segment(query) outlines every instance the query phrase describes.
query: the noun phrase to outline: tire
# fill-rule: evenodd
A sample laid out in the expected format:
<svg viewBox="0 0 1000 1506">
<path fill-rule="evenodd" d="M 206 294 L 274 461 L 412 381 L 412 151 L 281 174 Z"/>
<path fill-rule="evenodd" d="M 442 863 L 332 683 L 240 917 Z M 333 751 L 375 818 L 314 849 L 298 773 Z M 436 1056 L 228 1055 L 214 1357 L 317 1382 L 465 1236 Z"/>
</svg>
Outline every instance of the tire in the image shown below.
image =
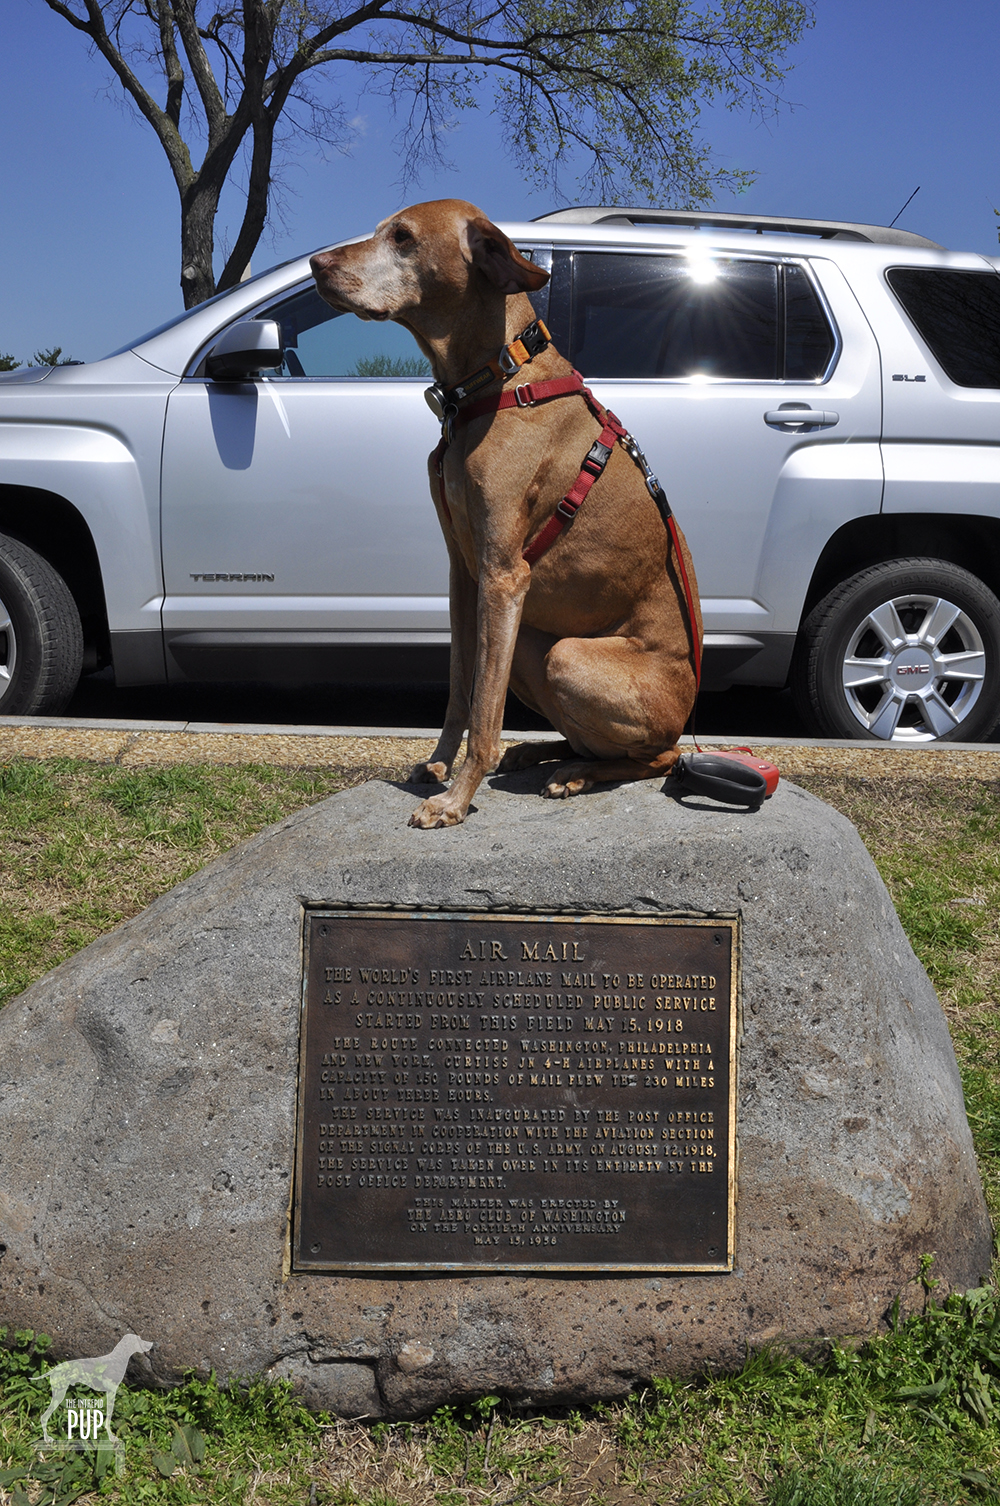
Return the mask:
<svg viewBox="0 0 1000 1506">
<path fill-rule="evenodd" d="M 83 638 L 79 613 L 74 599 L 63 579 L 44 558 L 19 541 L 0 533 L 0 715 L 31 715 L 58 714 L 70 699 L 82 674 Z"/>
<path fill-rule="evenodd" d="M 985 740 L 1000 718 L 1000 602 L 980 579 L 958 566 L 937 559 L 915 558 L 889 561 L 867 568 L 840 584 L 815 607 L 803 626 L 793 672 L 793 688 L 800 713 L 810 726 L 829 737 L 892 742 L 904 746 L 936 742 Z"/>
</svg>

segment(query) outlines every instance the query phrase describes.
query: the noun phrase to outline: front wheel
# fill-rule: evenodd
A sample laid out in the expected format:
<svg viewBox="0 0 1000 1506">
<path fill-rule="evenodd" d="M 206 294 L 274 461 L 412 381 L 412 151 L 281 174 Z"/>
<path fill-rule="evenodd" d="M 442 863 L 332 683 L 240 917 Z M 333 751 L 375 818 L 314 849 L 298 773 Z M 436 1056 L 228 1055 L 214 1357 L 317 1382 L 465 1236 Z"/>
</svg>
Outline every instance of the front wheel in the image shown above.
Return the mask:
<svg viewBox="0 0 1000 1506">
<path fill-rule="evenodd" d="M 43 557 L 19 541 L 0 533 L 0 716 L 58 714 L 72 695 L 82 670 L 83 642 L 80 618 L 76 603 L 64 580 Z"/>
<path fill-rule="evenodd" d="M 867 568 L 837 586 L 812 611 L 803 627 L 792 683 L 801 715 L 823 735 L 838 738 L 880 740 L 903 746 L 943 741 L 985 740 L 1000 718 L 1000 602 L 979 578 L 949 562 L 921 558 L 889 561 Z"/>
</svg>

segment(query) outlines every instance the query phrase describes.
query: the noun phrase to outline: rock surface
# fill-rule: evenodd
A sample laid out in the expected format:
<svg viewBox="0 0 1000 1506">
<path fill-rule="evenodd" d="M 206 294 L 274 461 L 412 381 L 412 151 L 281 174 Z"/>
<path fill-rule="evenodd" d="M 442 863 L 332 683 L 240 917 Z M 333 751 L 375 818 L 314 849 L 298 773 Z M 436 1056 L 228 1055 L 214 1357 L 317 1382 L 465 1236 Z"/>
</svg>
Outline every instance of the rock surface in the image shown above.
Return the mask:
<svg viewBox="0 0 1000 1506">
<path fill-rule="evenodd" d="M 936 1273 L 952 1286 L 973 1285 L 989 1267 L 991 1238 L 944 1016 L 859 837 L 846 819 L 788 783 L 755 816 L 668 798 L 652 783 L 596 792 L 566 803 L 539 800 L 536 772 L 490 782 L 464 827 L 430 833 L 406 828 L 414 792 L 376 783 L 339 795 L 270 829 L 165 895 L 145 912 L 56 969 L 0 1013 L 0 1326 L 49 1332 L 58 1357 L 105 1353 L 127 1329 L 156 1341 L 143 1363 L 151 1380 L 171 1381 L 186 1368 L 289 1376 L 310 1405 L 349 1415 L 416 1416 L 450 1399 L 493 1391 L 540 1403 L 616 1397 L 653 1375 L 739 1365 L 749 1345 L 873 1331 L 898 1293 L 908 1305 L 921 1253 L 936 1252 Z M 410 1277 L 290 1275 L 282 1270 L 294 1142 L 302 901 L 507 910 L 521 908 L 743 913 L 743 988 L 736 1269 L 731 1274 L 609 1277 L 511 1275 Z"/>
</svg>

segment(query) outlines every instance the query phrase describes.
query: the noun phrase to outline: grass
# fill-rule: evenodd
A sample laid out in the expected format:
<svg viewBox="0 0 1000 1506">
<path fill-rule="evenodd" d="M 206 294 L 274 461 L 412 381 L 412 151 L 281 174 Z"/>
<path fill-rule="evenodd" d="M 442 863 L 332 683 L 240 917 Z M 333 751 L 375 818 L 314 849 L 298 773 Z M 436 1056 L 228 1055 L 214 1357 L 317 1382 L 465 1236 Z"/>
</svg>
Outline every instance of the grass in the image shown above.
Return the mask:
<svg viewBox="0 0 1000 1506">
<path fill-rule="evenodd" d="M 0 1006 L 30 982 L 241 841 L 295 811 L 374 774 L 398 777 L 404 770 L 343 768 L 306 772 L 267 767 L 220 768 L 206 765 L 127 770 L 73 760 L 33 761 L 17 759 L 0 767 Z"/>
<path fill-rule="evenodd" d="M 857 1348 L 839 1348 L 810 1361 L 772 1350 L 751 1356 L 739 1374 L 687 1382 L 664 1379 L 626 1402 L 579 1413 L 519 1414 L 491 1395 L 462 1408 L 443 1408 L 426 1422 L 365 1427 L 307 1414 L 282 1385 L 251 1384 L 229 1389 L 198 1375 L 166 1394 L 121 1387 L 114 1416 L 122 1453 L 64 1454 L 38 1465 L 31 1447 L 48 1390 L 33 1380 L 47 1367 L 45 1340 L 9 1334 L 0 1352 L 0 1504 L 62 1506 L 83 1502 L 291 1506 L 699 1506 L 946 1506 L 1000 1499 L 1000 1295 L 992 1286 L 936 1303 L 932 1267 L 923 1266 L 925 1310 Z M 373 773 L 399 776 L 399 769 L 308 772 L 246 767 L 127 770 L 65 760 L 0 766 L 0 793 L 6 818 L 0 837 L 0 1001 L 220 853 L 269 823 Z M 892 894 L 905 930 L 938 989 L 955 1041 L 986 1194 L 996 1220 L 1000 1210 L 1000 787 L 970 780 L 940 784 L 813 775 L 799 780 L 856 822 Z"/>
</svg>

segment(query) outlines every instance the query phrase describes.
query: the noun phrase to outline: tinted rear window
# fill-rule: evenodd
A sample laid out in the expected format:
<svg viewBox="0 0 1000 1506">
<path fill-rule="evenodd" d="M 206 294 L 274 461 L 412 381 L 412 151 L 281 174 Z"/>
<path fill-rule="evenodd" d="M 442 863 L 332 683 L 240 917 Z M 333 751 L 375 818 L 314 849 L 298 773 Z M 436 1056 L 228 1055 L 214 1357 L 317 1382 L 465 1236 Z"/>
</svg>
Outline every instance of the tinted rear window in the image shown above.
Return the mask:
<svg viewBox="0 0 1000 1506">
<path fill-rule="evenodd" d="M 788 265 L 783 268 L 785 311 L 785 356 L 784 379 L 790 381 L 815 381 L 823 376 L 834 353 L 835 345 L 834 336 L 813 286 L 803 269 L 795 265 Z"/>
<path fill-rule="evenodd" d="M 1000 388 L 1000 275 L 990 272 L 897 268 L 887 272 L 888 282 L 929 348 L 951 381 L 965 387 Z"/>
<path fill-rule="evenodd" d="M 777 267 L 765 262 L 720 260 L 695 264 L 685 258 L 604 253 L 576 253 L 573 279 L 572 360 L 589 377 L 690 377 L 696 375 L 741 379 L 775 379 L 779 374 Z"/>
<path fill-rule="evenodd" d="M 814 381 L 823 377 L 835 352 L 835 337 L 816 292 L 803 267 L 753 260 L 577 252 L 573 258 L 569 352 L 575 365 L 592 378 L 689 378 L 701 375 L 720 379 Z M 556 255 L 551 313 L 562 334 L 560 310 L 569 306 L 568 266 Z"/>
</svg>

